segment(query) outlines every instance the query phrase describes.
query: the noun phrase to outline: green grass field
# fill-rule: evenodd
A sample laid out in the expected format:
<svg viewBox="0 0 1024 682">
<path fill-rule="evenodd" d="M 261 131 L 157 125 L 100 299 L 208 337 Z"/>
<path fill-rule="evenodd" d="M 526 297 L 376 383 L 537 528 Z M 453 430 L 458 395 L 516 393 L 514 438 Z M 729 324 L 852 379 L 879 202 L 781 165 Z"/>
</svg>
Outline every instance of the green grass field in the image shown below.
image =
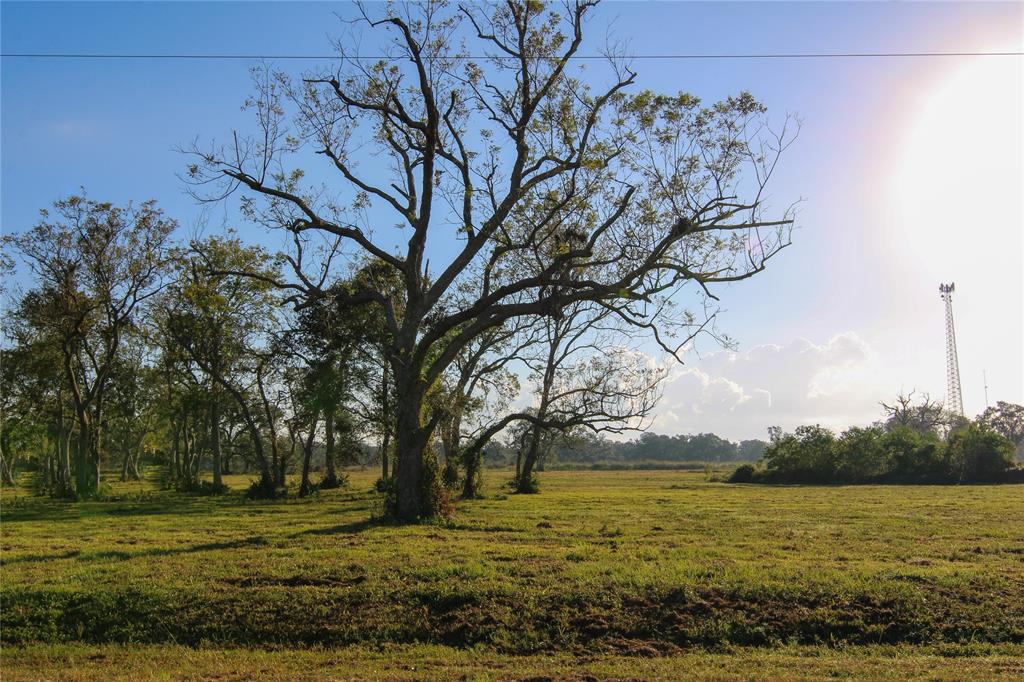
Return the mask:
<svg viewBox="0 0 1024 682">
<path fill-rule="evenodd" d="M 487 499 L 461 503 L 451 523 L 396 527 L 375 521 L 381 503 L 371 487 L 376 472 L 351 472 L 352 488 L 271 502 L 245 501 L 240 494 L 200 498 L 146 490 L 139 483 L 115 486 L 120 500 L 67 505 L 28 497 L 23 491 L 4 491 L 2 514 L 2 679 L 532 679 L 676 679 L 680 677 L 873 677 L 998 678 L 1024 674 L 1024 486 L 932 487 L 892 486 L 810 487 L 731 485 L 707 482 L 702 472 L 546 472 L 540 496 L 503 495 L 498 485 L 507 474 L 490 470 Z M 236 476 L 230 482 L 240 491 L 248 480 Z"/>
</svg>

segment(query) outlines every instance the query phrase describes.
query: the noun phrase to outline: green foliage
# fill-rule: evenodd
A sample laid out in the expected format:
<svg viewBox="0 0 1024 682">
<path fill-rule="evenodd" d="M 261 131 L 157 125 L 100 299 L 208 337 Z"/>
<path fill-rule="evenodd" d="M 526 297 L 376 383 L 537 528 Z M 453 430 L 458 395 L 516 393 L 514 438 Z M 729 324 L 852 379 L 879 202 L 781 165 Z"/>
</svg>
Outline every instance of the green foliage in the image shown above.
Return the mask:
<svg viewBox="0 0 1024 682">
<path fill-rule="evenodd" d="M 1015 447 L 1018 459 L 1024 460 L 1024 406 L 998 401 L 995 406 L 988 407 L 978 420 L 1009 440 Z"/>
<path fill-rule="evenodd" d="M 891 464 L 890 479 L 895 482 L 939 482 L 948 477 L 948 467 L 944 455 L 945 446 L 933 433 L 927 432 L 923 434 L 919 431 L 907 426 L 897 426 L 886 433 L 881 440 L 882 447 L 889 455 Z"/>
<path fill-rule="evenodd" d="M 756 473 L 756 468 L 750 464 L 745 464 L 738 467 L 728 478 L 728 482 L 733 483 L 750 483 L 754 481 Z"/>
<path fill-rule="evenodd" d="M 456 490 L 460 483 L 459 470 L 454 458 L 447 458 L 441 474 L 443 483 L 446 488 L 453 491 Z"/>
<path fill-rule="evenodd" d="M 74 489 L 68 484 L 54 480 L 45 470 L 36 467 L 29 471 L 24 472 L 24 480 L 16 479 L 16 483 L 23 485 L 31 491 L 34 496 L 65 500 L 74 500 L 76 496 Z"/>
<path fill-rule="evenodd" d="M 910 426 L 897 425 L 886 431 L 879 427 L 862 428 L 852 427 L 837 438 L 831 431 L 818 426 L 797 428 L 793 433 L 774 432 L 772 441 L 764 453 L 764 471 L 734 472 L 734 477 L 751 475 L 753 480 L 790 483 L 983 483 L 1009 482 L 1017 479 L 1013 473 L 1013 443 L 980 422 L 975 422 L 953 431 L 945 444 L 930 430 L 921 431 Z"/>
<path fill-rule="evenodd" d="M 875 480 L 891 471 L 891 454 L 883 447 L 882 438 L 883 432 L 881 428 L 875 427 L 864 428 L 850 427 L 834 444 L 835 480 L 842 482 L 859 482 Z"/>
<path fill-rule="evenodd" d="M 538 494 L 540 491 L 540 481 L 539 477 L 534 471 L 528 476 L 522 476 L 515 478 L 510 482 L 510 486 L 514 492 L 521 494 Z"/>
<path fill-rule="evenodd" d="M 336 471 L 331 474 L 326 474 L 316 485 L 317 490 L 329 490 L 333 489 L 346 488 L 350 486 L 349 477 L 343 473 L 340 474 Z"/>
<path fill-rule="evenodd" d="M 260 478 L 251 480 L 245 494 L 248 499 L 264 499 L 264 500 L 277 499 L 286 496 L 287 492 L 286 488 L 279 486 L 270 478 L 261 476 Z"/>
<path fill-rule="evenodd" d="M 995 482 L 1001 480 L 1013 464 L 1013 444 L 1005 437 L 981 424 L 973 423 L 951 434 L 947 448 L 947 456 L 951 475 L 956 476 L 960 482 Z"/>
<path fill-rule="evenodd" d="M 828 429 L 816 425 L 797 427 L 796 432 L 776 435 L 766 449 L 764 456 L 765 470 L 764 475 L 767 480 L 800 483 L 827 483 L 836 481 L 836 440 L 834 434 Z"/>
<path fill-rule="evenodd" d="M 445 485 L 441 469 L 436 454 L 427 451 L 424 456 L 423 466 L 424 470 L 421 479 L 421 512 L 420 517 L 424 519 L 438 519 L 442 520 L 450 518 L 454 512 L 454 506 L 451 489 Z"/>
</svg>

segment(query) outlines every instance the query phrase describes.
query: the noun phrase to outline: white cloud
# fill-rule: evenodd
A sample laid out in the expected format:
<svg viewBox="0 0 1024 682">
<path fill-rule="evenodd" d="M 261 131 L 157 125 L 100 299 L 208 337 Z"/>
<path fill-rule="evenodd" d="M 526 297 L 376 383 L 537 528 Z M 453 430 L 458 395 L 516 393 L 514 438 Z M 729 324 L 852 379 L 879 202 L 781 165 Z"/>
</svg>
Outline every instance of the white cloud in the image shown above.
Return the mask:
<svg viewBox="0 0 1024 682">
<path fill-rule="evenodd" d="M 801 424 L 817 423 L 839 430 L 849 425 L 867 423 L 879 418 L 878 400 L 886 397 L 876 352 L 853 331 L 833 336 L 821 345 L 801 338 L 784 345 L 761 345 L 742 352 L 721 351 L 707 355 L 685 367 L 675 370 L 669 378 L 652 427 L 654 431 L 668 434 L 710 431 L 729 438 L 765 437 L 767 427 L 777 425 L 790 429 Z"/>
</svg>

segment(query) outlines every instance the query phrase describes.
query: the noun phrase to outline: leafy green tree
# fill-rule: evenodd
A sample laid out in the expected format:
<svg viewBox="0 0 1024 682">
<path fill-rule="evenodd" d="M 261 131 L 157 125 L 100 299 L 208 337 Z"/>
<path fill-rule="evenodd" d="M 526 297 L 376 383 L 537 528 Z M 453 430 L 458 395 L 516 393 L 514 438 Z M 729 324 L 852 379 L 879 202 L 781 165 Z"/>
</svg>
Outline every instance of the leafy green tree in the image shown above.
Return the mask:
<svg viewBox="0 0 1024 682">
<path fill-rule="evenodd" d="M 34 277 L 40 292 L 40 314 L 46 317 L 59 344 L 64 381 L 71 399 L 79 431 L 75 459 L 75 492 L 83 498 L 96 493 L 100 480 L 106 400 L 114 368 L 120 356 L 125 335 L 133 328 L 140 307 L 160 290 L 167 261 L 167 243 L 177 223 L 164 217 L 153 201 L 122 207 L 77 195 L 54 202 L 54 211 L 42 210 L 40 223 L 25 232 L 5 237 L 5 243 L 13 247 Z"/>
<path fill-rule="evenodd" d="M 950 435 L 947 447 L 947 455 L 951 470 L 957 482 L 992 482 L 1000 480 L 1013 465 L 1013 445 L 1007 438 L 982 424 L 970 423 L 966 427 L 959 429 Z"/>
<path fill-rule="evenodd" d="M 770 430 L 772 437 L 764 456 L 766 476 L 769 480 L 800 483 L 830 483 L 836 481 L 836 438 L 832 431 L 818 425 L 797 427 L 793 434 L 785 434 L 778 430 Z"/>
<path fill-rule="evenodd" d="M 758 461 L 763 455 L 768 443 L 757 439 L 741 440 L 737 446 L 737 459 L 749 461 Z"/>
<path fill-rule="evenodd" d="M 264 432 L 269 431 L 272 452 L 277 453 L 275 419 L 270 410 L 254 404 L 254 393 L 263 393 L 267 336 L 279 306 L 276 291 L 269 281 L 274 275 L 274 262 L 261 248 L 244 246 L 236 236 L 231 234 L 193 243 L 189 251 L 178 255 L 175 261 L 176 277 L 162 301 L 162 319 L 166 335 L 209 379 L 207 406 L 213 465 L 213 485 L 222 488 L 222 454 L 221 441 L 222 404 L 226 396 L 235 402 L 248 429 L 261 473 L 260 490 L 273 491 L 280 478 L 279 467 L 275 467 L 276 455 L 268 458 L 264 449 Z"/>
<path fill-rule="evenodd" d="M 835 445 L 836 471 L 837 481 L 856 483 L 878 479 L 890 471 L 891 467 L 890 454 L 885 448 L 882 441 L 883 431 L 876 427 L 861 428 L 852 427 L 840 435 Z"/>
<path fill-rule="evenodd" d="M 1013 404 L 999 400 L 995 406 L 988 407 L 979 419 L 981 423 L 1005 437 L 1014 444 L 1017 458 L 1024 459 L 1024 406 Z"/>
<path fill-rule="evenodd" d="M 63 375 L 59 341 L 44 304 L 45 294 L 35 289 L 21 296 L 13 307 L 7 310 L 3 332 L 8 346 L 0 350 L 0 452 L 4 459 L 0 472 L 5 483 L 12 484 L 16 460 L 24 456 L 34 457 L 42 478 L 36 488 L 49 491 L 59 497 L 70 496 L 74 491 L 71 473 L 71 441 L 74 431 Z"/>
<path fill-rule="evenodd" d="M 949 479 L 949 474 L 944 445 L 935 433 L 927 433 L 923 435 L 916 430 L 906 426 L 898 426 L 887 431 L 881 439 L 882 448 L 888 455 L 891 465 L 890 474 L 892 479 L 899 482 L 937 482 Z"/>
<path fill-rule="evenodd" d="M 147 347 L 138 335 L 132 335 L 112 372 L 112 381 L 107 411 L 107 429 L 112 450 L 121 456 L 121 481 L 140 480 L 139 464 L 144 441 L 156 428 L 159 417 L 158 413 L 160 385 L 156 370 L 146 363 Z"/>
</svg>

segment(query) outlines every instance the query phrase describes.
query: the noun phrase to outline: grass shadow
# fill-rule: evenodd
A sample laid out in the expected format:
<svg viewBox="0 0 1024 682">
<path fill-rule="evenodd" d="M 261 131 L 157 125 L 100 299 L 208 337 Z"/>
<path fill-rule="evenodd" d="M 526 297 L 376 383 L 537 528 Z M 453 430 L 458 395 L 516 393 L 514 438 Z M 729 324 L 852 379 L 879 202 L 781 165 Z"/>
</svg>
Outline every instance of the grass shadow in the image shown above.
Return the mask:
<svg viewBox="0 0 1024 682">
<path fill-rule="evenodd" d="M 121 550 L 104 550 L 93 552 L 83 552 L 79 550 L 71 550 L 57 554 L 46 555 L 40 554 L 32 554 L 19 556 L 6 560 L 0 560 L 0 566 L 5 566 L 22 563 L 40 562 L 74 558 L 84 561 L 91 561 L 111 559 L 122 560 L 128 560 L 136 558 L 218 551 L 263 546 L 269 544 L 267 540 L 261 536 L 252 536 L 244 539 L 218 542 L 206 543 L 184 547 L 168 548 L 153 548 L 133 552 Z"/>
<path fill-rule="evenodd" d="M 394 526 L 395 523 L 383 518 L 371 517 L 361 520 L 329 527 L 308 529 L 294 534 L 289 537 L 294 538 L 306 536 L 339 535 L 349 535 L 358 534 L 375 527 Z"/>
</svg>

